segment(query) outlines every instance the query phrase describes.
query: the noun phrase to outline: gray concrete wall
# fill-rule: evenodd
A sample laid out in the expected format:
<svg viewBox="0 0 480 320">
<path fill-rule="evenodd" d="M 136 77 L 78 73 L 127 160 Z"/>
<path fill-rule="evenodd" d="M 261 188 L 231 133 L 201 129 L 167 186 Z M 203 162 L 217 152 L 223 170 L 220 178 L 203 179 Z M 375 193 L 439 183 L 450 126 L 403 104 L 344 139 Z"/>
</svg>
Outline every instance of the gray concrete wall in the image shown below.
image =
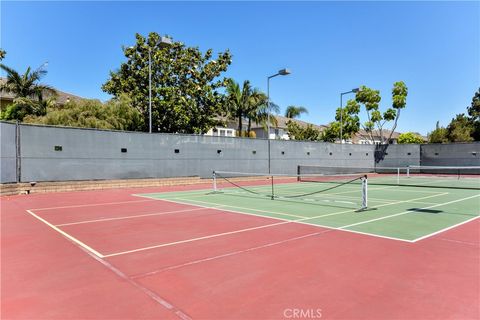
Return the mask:
<svg viewBox="0 0 480 320">
<path fill-rule="evenodd" d="M 474 143 L 441 144 L 429 144 L 421 145 L 421 166 L 480 166 L 480 142 L 476 142 Z"/>
<path fill-rule="evenodd" d="M 195 176 L 210 177 L 213 169 L 251 172 L 265 172 L 267 168 L 267 154 L 266 141 L 260 140 L 190 135 L 154 134 L 46 127 L 21 125 L 22 145 L 22 181 L 78 180 L 95 179 L 168 177 L 181 176 Z M 63 151 L 55 151 L 55 146 L 61 146 Z M 121 148 L 127 148 L 126 154 L 121 152 Z"/>
<path fill-rule="evenodd" d="M 184 176 L 210 177 L 213 170 L 219 170 L 263 173 L 268 171 L 268 140 L 169 134 L 154 134 L 28 125 L 20 125 L 21 181 L 47 181 L 169 177 Z M 435 145 L 395 145 L 383 146 L 338 144 L 311 142 L 272 140 L 270 144 L 271 154 L 271 173 L 296 173 L 297 165 L 315 165 L 325 167 L 355 167 L 359 168 L 404 167 L 410 165 L 480 165 L 480 143 Z M 14 182 L 16 178 L 16 164 L 15 125 L 0 121 L 1 135 L 1 182 Z M 124 147 L 127 152 L 120 152 Z"/>
<path fill-rule="evenodd" d="M 376 146 L 376 154 L 375 165 L 377 168 L 388 167 L 406 167 L 410 165 L 420 165 L 420 160 L 421 156 L 420 151 L 420 145 L 414 144 L 392 144 L 390 145 Z"/>
<path fill-rule="evenodd" d="M 279 173 L 284 173 L 295 174 L 298 165 L 313 165 L 325 167 L 345 167 L 345 166 L 362 168 L 367 167 L 372 167 L 374 159 L 374 146 L 370 145 L 363 145 L 337 144 L 318 142 L 307 142 L 276 140 L 271 140 L 271 146 L 272 172 Z"/>
<path fill-rule="evenodd" d="M 0 148 L 0 183 L 16 182 L 16 125 L 14 124 L 4 122 L 0 122 L 0 139 L 1 143 Z"/>
</svg>

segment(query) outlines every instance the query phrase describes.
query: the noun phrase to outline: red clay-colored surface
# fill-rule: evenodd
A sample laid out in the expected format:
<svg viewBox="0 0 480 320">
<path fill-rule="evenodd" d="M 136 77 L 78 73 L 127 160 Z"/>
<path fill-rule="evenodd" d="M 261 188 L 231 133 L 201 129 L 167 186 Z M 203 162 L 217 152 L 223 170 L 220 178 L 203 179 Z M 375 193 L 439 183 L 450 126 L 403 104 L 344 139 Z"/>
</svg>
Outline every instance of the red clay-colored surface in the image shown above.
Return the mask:
<svg viewBox="0 0 480 320">
<path fill-rule="evenodd" d="M 103 254 L 113 253 L 275 223 L 279 220 L 205 209 L 159 201 L 145 201 L 130 194 L 200 188 L 208 186 L 181 187 L 116 190 L 1 197 L 1 319 L 176 319 L 187 316 L 194 319 L 318 319 L 320 314 L 322 319 L 478 319 L 480 249 L 479 232 L 479 219 L 415 243 L 403 242 L 291 223 L 201 240 L 103 258 L 96 257 L 24 211 L 30 209 L 52 224 L 76 223 L 91 220 L 153 214 L 149 216 L 60 226 L 62 230 Z M 71 206 L 66 208 L 37 210 L 59 206 Z"/>
</svg>

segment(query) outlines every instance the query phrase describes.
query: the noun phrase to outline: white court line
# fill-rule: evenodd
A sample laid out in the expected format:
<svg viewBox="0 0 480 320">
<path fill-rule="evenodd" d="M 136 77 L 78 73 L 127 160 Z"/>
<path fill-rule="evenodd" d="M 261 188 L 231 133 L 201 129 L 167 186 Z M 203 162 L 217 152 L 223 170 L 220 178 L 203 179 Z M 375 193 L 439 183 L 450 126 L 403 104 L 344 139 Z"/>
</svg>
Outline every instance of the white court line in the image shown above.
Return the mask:
<svg viewBox="0 0 480 320">
<path fill-rule="evenodd" d="M 241 233 L 254 230 L 286 224 L 291 221 L 283 221 L 275 223 L 248 228 L 242 229 L 226 232 L 205 236 L 183 240 L 167 243 L 146 247 L 115 253 L 109 254 L 104 255 L 104 257 L 109 257 L 121 255 L 131 253 L 148 250 L 156 248 L 166 247 L 186 243 L 202 240 L 214 238 L 234 234 Z"/>
<path fill-rule="evenodd" d="M 443 232 L 454 228 L 459 226 L 470 222 L 476 219 L 480 218 L 480 216 L 477 216 L 462 222 L 445 228 L 432 233 L 418 238 L 413 241 L 414 242 L 416 242 L 424 239 L 429 238 L 433 236 Z"/>
<path fill-rule="evenodd" d="M 304 221 L 322 217 L 322 216 L 309 217 L 296 220 L 290 220 L 251 213 L 209 206 L 198 205 L 166 199 L 157 199 L 161 201 L 184 204 L 222 211 L 250 215 L 273 220 L 280 220 L 281 222 L 274 223 L 251 228 L 242 229 L 233 231 L 201 237 L 183 240 L 146 247 L 104 255 L 104 257 L 109 257 L 132 253 L 142 251 L 185 243 L 223 236 L 233 234 L 280 225 L 294 223 L 302 224 L 334 230 L 338 230 L 353 233 L 394 240 L 406 242 L 411 242 L 410 240 L 366 233 L 349 230 L 343 230 L 338 228 L 305 222 Z M 347 211 L 342 211 L 341 213 L 353 212 L 356 210 L 349 210 Z M 202 203 L 202 201 L 190 200 L 193 202 L 198 202 Z M 145 197 L 141 195 L 136 195 L 134 196 Z M 234 208 L 234 206 L 228 206 Z M 212 203 L 204 202 L 210 204 Z"/>
<path fill-rule="evenodd" d="M 411 242 L 413 241 L 400 238 L 390 237 L 381 235 L 373 234 L 352 230 L 341 229 L 329 226 L 312 223 L 301 221 L 306 220 L 318 218 L 323 216 L 319 216 L 297 220 L 288 220 L 283 218 L 275 217 L 271 217 L 263 215 L 241 211 L 238 211 L 230 209 L 220 209 L 216 207 L 211 206 L 207 206 L 196 204 L 191 204 L 184 202 L 177 201 L 171 200 L 162 199 L 160 200 L 179 204 L 183 204 L 202 207 L 220 211 L 236 213 L 246 215 L 250 215 L 266 219 L 276 220 L 280 220 L 285 221 L 289 223 L 295 223 L 307 225 L 316 227 L 320 227 L 332 230 L 338 230 L 344 232 L 366 235 L 381 238 L 399 241 L 406 242 Z M 350 210 L 346 211 L 338 212 L 338 214 L 344 213 L 355 212 L 355 210 Z M 192 200 L 193 201 L 199 202 L 200 201 Z M 211 204 L 207 202 L 203 203 Z"/>
<path fill-rule="evenodd" d="M 213 256 L 207 258 L 199 259 L 176 265 L 170 266 L 157 270 L 141 274 L 131 276 L 132 279 L 142 278 L 153 275 L 163 272 L 180 268 L 201 263 L 209 261 L 215 260 L 240 254 L 257 250 L 279 245 L 290 242 L 299 240 L 329 232 L 332 230 L 324 230 L 324 231 L 312 233 L 300 236 L 290 238 L 283 240 L 262 245 L 248 248 L 248 249 L 239 250 L 219 255 Z"/>
<path fill-rule="evenodd" d="M 156 216 L 169 214 L 178 213 L 189 212 L 194 211 L 205 210 L 205 208 L 192 208 L 188 209 L 170 211 L 153 213 L 137 215 L 125 216 L 121 217 L 109 218 L 91 220 L 87 220 L 76 222 L 67 223 L 59 224 L 55 225 L 58 227 L 65 226 L 82 224 L 99 222 L 110 221 L 127 219 L 142 218 L 140 217 Z"/>
<path fill-rule="evenodd" d="M 149 199 L 144 199 L 146 200 L 134 200 L 130 201 L 112 202 L 93 204 L 73 205 L 65 206 L 42 208 L 31 209 L 29 210 L 38 211 L 47 210 L 64 209 L 68 208 L 87 207 L 95 206 L 110 205 L 122 204 L 131 203 L 136 203 L 154 201 L 153 199 L 147 200 Z"/>
<path fill-rule="evenodd" d="M 165 201 L 180 204 L 186 204 L 192 206 L 199 206 L 195 204 L 188 203 L 188 201 L 195 202 L 211 204 L 214 204 L 218 206 L 216 207 L 203 207 L 202 205 L 202 208 L 209 208 L 216 209 L 219 207 L 227 207 L 241 209 L 254 211 L 259 212 L 276 214 L 277 215 L 289 216 L 299 218 L 304 218 L 304 216 L 296 215 L 285 213 L 275 212 L 264 210 L 249 208 L 241 207 L 237 206 L 233 206 L 222 204 L 215 202 L 206 202 L 195 200 L 186 199 L 178 197 L 174 197 L 176 198 L 166 199 L 161 199 L 159 198 L 155 200 L 160 201 Z M 199 196 L 201 197 L 206 195 L 204 194 L 201 194 L 197 195 L 191 195 L 191 197 L 195 197 Z M 255 215 L 261 217 L 267 217 L 264 215 Z M 182 200 L 180 201 L 169 201 L 171 200 Z M 141 195 L 138 196 L 142 197 Z M 181 202 L 184 201 L 186 202 Z M 290 221 L 292 220 L 287 220 Z"/>
<path fill-rule="evenodd" d="M 164 299 L 153 291 L 140 284 L 130 277 L 121 271 L 106 260 L 93 254 L 93 253 L 83 248 L 81 248 L 90 256 L 109 270 L 115 274 L 123 280 L 127 282 L 144 293 L 153 300 L 172 312 L 176 315 L 183 320 L 192 320 L 189 316 L 175 306 Z"/>
<path fill-rule="evenodd" d="M 340 229 L 348 228 L 350 227 L 364 224 L 381 220 L 387 219 L 398 216 L 406 214 L 420 210 L 428 209 L 446 205 L 470 199 L 477 197 L 480 197 L 480 193 L 479 195 L 476 195 L 455 200 L 430 206 L 421 208 L 416 210 L 409 210 L 395 214 L 390 215 L 378 218 L 365 221 L 347 225 L 345 226 L 340 227 Z"/>
<path fill-rule="evenodd" d="M 26 210 L 26 212 L 27 212 L 34 217 L 45 224 L 65 237 L 78 245 L 84 249 L 95 255 L 100 258 L 104 258 L 104 255 L 95 250 L 79 240 L 65 232 L 60 229 L 37 215 L 31 210 Z"/>
<path fill-rule="evenodd" d="M 441 196 L 448 194 L 448 192 L 444 193 L 441 193 L 412 199 L 408 200 L 401 200 L 394 202 L 387 203 L 375 206 L 375 208 L 382 207 L 399 204 L 404 203 L 410 203 L 416 200 L 420 200 L 430 198 Z M 320 216 L 311 217 L 299 216 L 303 219 L 296 220 L 292 220 L 292 222 L 298 222 L 306 220 L 319 219 L 326 217 L 342 214 L 354 212 L 359 209 L 351 209 L 338 212 L 334 212 L 329 214 L 325 214 Z M 243 207 L 226 205 L 222 205 L 225 207 L 228 207 L 240 209 L 250 210 L 268 213 L 275 214 L 281 214 L 274 211 L 269 211 L 252 209 Z M 187 201 L 196 202 L 206 204 L 210 204 L 221 205 L 220 203 L 211 201 L 205 202 L 207 201 L 194 200 L 190 199 L 178 198 L 174 198 L 182 201 Z M 323 225 L 317 225 L 323 227 L 328 227 Z M 310 225 L 316 225 L 315 223 Z"/>
</svg>

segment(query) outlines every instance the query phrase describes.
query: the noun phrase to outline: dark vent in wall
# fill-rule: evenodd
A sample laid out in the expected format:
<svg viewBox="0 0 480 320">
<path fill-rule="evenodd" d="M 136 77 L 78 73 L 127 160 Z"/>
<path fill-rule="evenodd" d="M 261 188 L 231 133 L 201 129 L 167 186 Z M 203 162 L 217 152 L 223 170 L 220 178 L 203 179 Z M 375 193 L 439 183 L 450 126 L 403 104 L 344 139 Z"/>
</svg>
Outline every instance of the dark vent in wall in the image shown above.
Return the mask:
<svg viewBox="0 0 480 320">
<path fill-rule="evenodd" d="M 221 154 L 222 152 L 222 150 L 218 149 L 217 152 L 217 154 Z"/>
<path fill-rule="evenodd" d="M 127 148 L 121 148 L 121 153 L 127 153 Z"/>
<path fill-rule="evenodd" d="M 308 155 L 310 155 L 310 152 L 305 153 Z"/>
<path fill-rule="evenodd" d="M 281 154 L 284 155 L 285 153 L 286 152 L 282 151 Z"/>
<path fill-rule="evenodd" d="M 63 150 L 62 146 L 56 145 L 58 146 L 54 146 L 54 150 L 57 151 L 62 151 Z"/>
<path fill-rule="evenodd" d="M 253 149 L 252 154 L 256 154 L 256 150 L 254 150 Z"/>
<path fill-rule="evenodd" d="M 180 150 L 178 149 L 174 149 L 174 153 L 178 154 L 179 152 L 180 154 Z"/>
<path fill-rule="evenodd" d="M 408 151 L 407 155 L 411 155 L 410 151 L 409 153 Z"/>
<path fill-rule="evenodd" d="M 330 152 L 329 155 L 332 156 L 332 152 Z"/>
<path fill-rule="evenodd" d="M 368 154 L 370 153 L 366 153 L 366 156 L 370 155 Z"/>
<path fill-rule="evenodd" d="M 435 155 L 438 156 L 440 154 L 436 152 Z"/>
</svg>

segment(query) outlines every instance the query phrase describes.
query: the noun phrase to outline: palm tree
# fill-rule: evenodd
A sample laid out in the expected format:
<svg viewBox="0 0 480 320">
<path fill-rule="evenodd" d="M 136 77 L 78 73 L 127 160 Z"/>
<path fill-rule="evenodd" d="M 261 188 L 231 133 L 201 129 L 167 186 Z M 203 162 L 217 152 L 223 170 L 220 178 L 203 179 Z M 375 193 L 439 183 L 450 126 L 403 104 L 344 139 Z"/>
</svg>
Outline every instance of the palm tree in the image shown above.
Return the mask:
<svg viewBox="0 0 480 320">
<path fill-rule="evenodd" d="M 300 106 L 296 106 L 290 105 L 292 106 L 288 106 L 285 112 L 285 117 L 290 118 L 295 118 L 299 117 L 302 113 L 308 114 L 308 110 L 304 107 Z"/>
<path fill-rule="evenodd" d="M 272 102 L 268 103 L 268 98 L 264 93 L 257 91 L 256 94 L 252 94 L 252 99 L 255 103 L 252 103 L 252 112 L 249 118 L 249 120 L 261 125 L 266 132 L 268 127 L 267 122 L 268 124 L 269 121 L 270 125 L 277 126 L 278 124 L 277 118 L 272 113 L 279 113 L 280 109 L 279 106 Z M 249 124 L 250 127 L 250 121 Z"/>
<path fill-rule="evenodd" d="M 3 64 L 0 64 L 1 69 L 6 72 L 7 76 L 6 81 L 0 85 L 0 90 L 14 95 L 15 97 L 13 106 L 16 111 L 11 114 L 23 115 L 17 120 L 22 120 L 24 116 L 28 114 L 43 115 L 46 113 L 46 106 L 51 103 L 45 103 L 44 98 L 46 95 L 51 97 L 57 94 L 55 90 L 50 86 L 38 83 L 45 74 L 46 76 L 47 71 L 41 68 L 39 68 L 33 72 L 29 66 L 23 75 L 20 74 L 15 70 Z"/>
<path fill-rule="evenodd" d="M 249 80 L 245 80 L 242 87 L 232 79 L 230 79 L 227 84 L 226 88 L 227 96 L 227 101 L 228 111 L 231 118 L 238 120 L 238 132 L 240 137 L 242 134 L 243 118 L 247 116 L 249 109 L 250 98 L 252 91 Z"/>
</svg>

